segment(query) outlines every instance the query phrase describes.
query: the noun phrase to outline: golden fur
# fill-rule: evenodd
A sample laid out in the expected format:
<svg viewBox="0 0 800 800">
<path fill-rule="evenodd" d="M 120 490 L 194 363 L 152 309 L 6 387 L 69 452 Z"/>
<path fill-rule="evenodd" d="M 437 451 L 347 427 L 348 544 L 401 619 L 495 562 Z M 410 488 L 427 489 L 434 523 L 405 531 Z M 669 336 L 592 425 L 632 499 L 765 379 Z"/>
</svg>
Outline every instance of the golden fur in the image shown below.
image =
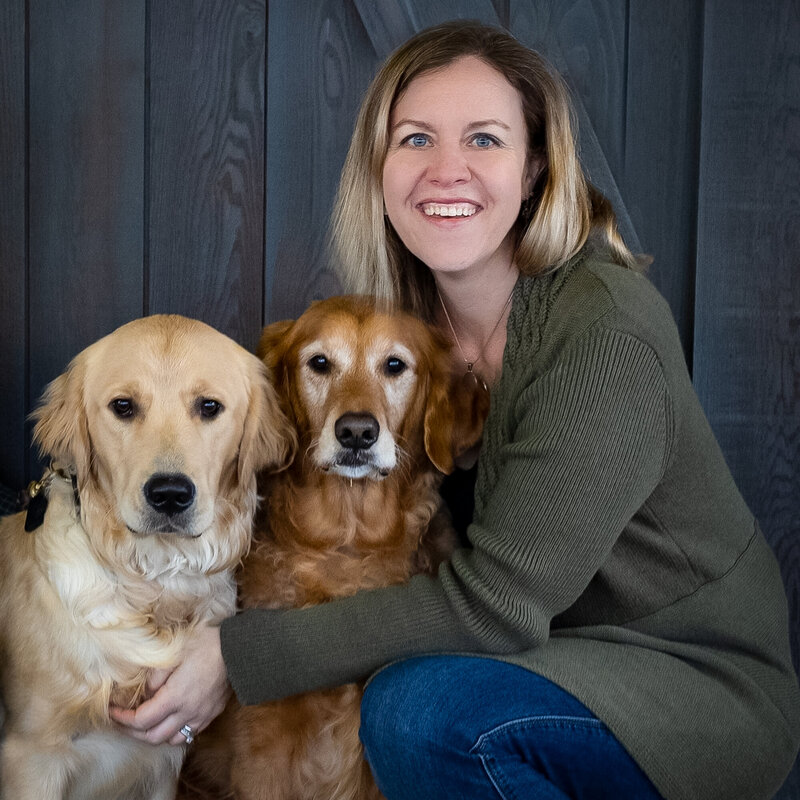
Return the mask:
<svg viewBox="0 0 800 800">
<path fill-rule="evenodd" d="M 36 414 L 35 440 L 63 469 L 67 477 L 52 477 L 44 523 L 31 533 L 24 530 L 24 513 L 4 520 L 0 526 L 0 669 L 7 713 L 2 755 L 2 783 L 6 800 L 115 800 L 166 800 L 173 797 L 185 747 L 144 745 L 114 728 L 108 718 L 108 703 L 133 706 L 144 694 L 149 670 L 175 666 L 187 632 L 196 625 L 218 622 L 236 609 L 233 571 L 248 548 L 256 504 L 256 471 L 285 461 L 292 442 L 287 421 L 278 406 L 262 362 L 229 339 L 202 323 L 176 316 L 155 316 L 131 322 L 84 350 L 49 387 Z M 75 475 L 79 501 L 77 505 L 69 475 Z"/>
<path fill-rule="evenodd" d="M 295 322 L 278 322 L 265 329 L 258 350 L 273 371 L 283 407 L 298 429 L 298 455 L 286 471 L 268 477 L 263 523 L 257 525 L 256 541 L 239 574 L 240 598 L 243 607 L 296 608 L 354 594 L 357 590 L 400 583 L 421 570 L 433 571 L 450 550 L 455 540 L 448 526 L 432 522 L 441 504 L 438 486 L 443 473 L 452 471 L 454 457 L 479 441 L 488 398 L 470 380 L 465 391 L 451 392 L 448 345 L 427 326 L 411 316 L 378 312 L 371 301 L 346 296 L 316 303 Z M 325 691 L 316 691 L 259 706 L 239 707 L 233 702 L 213 726 L 199 737 L 185 770 L 183 797 L 230 797 L 265 800 L 361 800 L 380 796 L 365 762 L 358 737 L 361 685 L 353 684 Z M 369 440 L 354 448 L 348 424 L 365 424 Z"/>
</svg>

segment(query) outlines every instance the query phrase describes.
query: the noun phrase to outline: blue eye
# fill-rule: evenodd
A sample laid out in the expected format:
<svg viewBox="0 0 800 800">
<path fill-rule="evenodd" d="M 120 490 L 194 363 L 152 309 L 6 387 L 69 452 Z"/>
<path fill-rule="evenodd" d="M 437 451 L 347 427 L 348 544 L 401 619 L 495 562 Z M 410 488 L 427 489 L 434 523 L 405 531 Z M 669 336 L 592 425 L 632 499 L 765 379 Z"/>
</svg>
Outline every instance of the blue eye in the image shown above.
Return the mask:
<svg viewBox="0 0 800 800">
<path fill-rule="evenodd" d="M 429 138 L 426 134 L 418 133 L 410 135 L 404 139 L 404 143 L 408 144 L 415 148 L 420 148 L 426 146 L 429 142 Z"/>
<path fill-rule="evenodd" d="M 497 139 L 490 135 L 482 133 L 476 133 L 472 139 L 473 143 L 480 149 L 487 149 L 499 143 Z"/>
</svg>

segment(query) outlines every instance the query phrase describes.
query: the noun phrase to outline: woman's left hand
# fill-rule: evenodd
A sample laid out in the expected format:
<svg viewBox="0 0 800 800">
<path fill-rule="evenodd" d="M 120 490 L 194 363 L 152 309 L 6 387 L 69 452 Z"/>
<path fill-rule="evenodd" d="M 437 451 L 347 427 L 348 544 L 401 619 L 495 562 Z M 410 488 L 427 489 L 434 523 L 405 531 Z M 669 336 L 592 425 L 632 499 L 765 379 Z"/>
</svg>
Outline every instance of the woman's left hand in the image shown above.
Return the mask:
<svg viewBox="0 0 800 800">
<path fill-rule="evenodd" d="M 188 725 L 192 737 L 204 729 L 222 712 L 231 693 L 220 645 L 220 632 L 218 627 L 205 626 L 197 629 L 187 644 L 184 659 L 167 678 L 164 672 L 155 674 L 151 687 L 157 690 L 153 696 L 135 709 L 110 708 L 110 715 L 130 736 L 153 744 L 169 743 L 173 745 L 185 744 L 188 738 L 180 731 Z"/>
</svg>

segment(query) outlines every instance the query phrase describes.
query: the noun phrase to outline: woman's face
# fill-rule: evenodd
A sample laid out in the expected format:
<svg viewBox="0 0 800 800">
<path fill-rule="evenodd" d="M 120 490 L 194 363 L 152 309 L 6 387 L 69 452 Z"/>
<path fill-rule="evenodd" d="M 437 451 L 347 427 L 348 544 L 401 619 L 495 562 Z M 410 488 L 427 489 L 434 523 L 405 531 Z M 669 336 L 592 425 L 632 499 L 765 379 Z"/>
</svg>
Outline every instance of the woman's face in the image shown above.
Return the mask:
<svg viewBox="0 0 800 800">
<path fill-rule="evenodd" d="M 527 159 L 527 132 L 519 94 L 500 72 L 473 56 L 464 57 L 443 68 L 417 76 L 396 103 L 390 117 L 390 140 L 383 171 L 383 196 L 388 217 L 406 247 L 435 272 L 447 272 L 506 269 L 511 265 L 514 241 L 511 231 L 530 186 Z"/>
</svg>

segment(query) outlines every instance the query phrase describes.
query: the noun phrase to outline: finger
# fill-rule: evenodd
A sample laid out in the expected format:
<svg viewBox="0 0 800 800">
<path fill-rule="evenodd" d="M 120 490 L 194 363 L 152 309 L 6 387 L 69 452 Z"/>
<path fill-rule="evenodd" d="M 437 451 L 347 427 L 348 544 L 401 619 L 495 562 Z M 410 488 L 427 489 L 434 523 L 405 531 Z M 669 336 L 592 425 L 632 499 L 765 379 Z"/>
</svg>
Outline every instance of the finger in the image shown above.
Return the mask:
<svg viewBox="0 0 800 800">
<path fill-rule="evenodd" d="M 161 689 L 151 699 L 143 703 L 135 709 L 124 709 L 116 707 L 110 709 L 110 713 L 113 719 L 133 731 L 143 732 L 158 727 L 161 723 L 178 710 Z"/>
<path fill-rule="evenodd" d="M 169 743 L 173 745 L 183 745 L 190 744 L 185 735 L 181 732 L 182 727 L 169 739 Z M 192 737 L 197 736 L 198 730 L 195 726 L 191 725 L 190 726 L 192 733 Z"/>
<path fill-rule="evenodd" d="M 187 724 L 184 719 L 177 714 L 172 714 L 155 727 L 146 731 L 144 740 L 154 745 L 168 743 L 175 745 L 180 745 L 187 744 L 186 737 L 179 731 Z M 193 726 L 190 726 L 195 734 L 197 729 Z"/>
<path fill-rule="evenodd" d="M 153 669 L 148 676 L 146 687 L 146 699 L 150 699 L 165 683 L 172 673 L 172 670 L 162 669 Z"/>
<path fill-rule="evenodd" d="M 175 745 L 186 744 L 186 738 L 180 732 L 181 728 L 186 724 L 178 714 L 173 714 L 168 717 L 153 727 L 145 730 L 140 730 L 133 728 L 127 728 L 125 731 L 126 734 L 140 741 L 153 745 L 163 744 L 168 742 Z"/>
</svg>

